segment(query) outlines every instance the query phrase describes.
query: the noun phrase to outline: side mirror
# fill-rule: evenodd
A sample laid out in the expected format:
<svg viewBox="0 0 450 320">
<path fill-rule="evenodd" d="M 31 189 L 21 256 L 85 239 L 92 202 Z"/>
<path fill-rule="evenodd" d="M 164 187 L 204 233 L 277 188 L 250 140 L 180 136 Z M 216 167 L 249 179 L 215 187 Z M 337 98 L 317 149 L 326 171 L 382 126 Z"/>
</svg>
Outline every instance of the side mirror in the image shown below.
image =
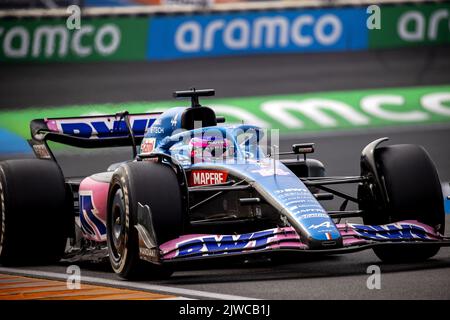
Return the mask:
<svg viewBox="0 0 450 320">
<path fill-rule="evenodd" d="M 314 143 L 302 143 L 300 144 L 293 144 L 292 146 L 292 150 L 294 154 L 304 154 L 313 153 L 314 151 Z"/>
<path fill-rule="evenodd" d="M 224 116 L 216 116 L 216 122 L 219 123 L 225 123 L 226 121 L 226 120 Z"/>
</svg>

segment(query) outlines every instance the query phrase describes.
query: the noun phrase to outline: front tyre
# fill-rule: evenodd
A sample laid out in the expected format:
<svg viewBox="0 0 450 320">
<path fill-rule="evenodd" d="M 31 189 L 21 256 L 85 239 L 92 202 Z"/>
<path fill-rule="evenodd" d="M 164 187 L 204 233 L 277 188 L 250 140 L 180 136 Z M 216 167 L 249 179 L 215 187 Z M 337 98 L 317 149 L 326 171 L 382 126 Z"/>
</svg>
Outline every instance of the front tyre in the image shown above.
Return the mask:
<svg viewBox="0 0 450 320">
<path fill-rule="evenodd" d="M 445 224 L 445 215 L 442 191 L 440 181 L 435 167 L 427 152 L 421 146 L 404 144 L 377 148 L 375 152 L 375 158 L 377 165 L 377 169 L 385 188 L 388 200 L 387 206 L 374 207 L 381 201 L 369 201 L 362 208 L 367 214 L 364 219 L 364 224 L 384 224 L 396 222 L 403 220 L 416 220 L 433 227 L 439 233 L 444 234 Z M 423 261 L 436 255 L 440 248 L 438 245 L 409 245 L 405 244 L 393 247 L 385 246 L 375 247 L 374 252 L 383 262 L 412 262 Z M 366 191 L 361 193 L 360 198 L 369 198 Z M 377 191 L 379 196 L 380 186 Z M 359 190 L 364 191 L 364 187 Z"/>
<path fill-rule="evenodd" d="M 109 196 L 109 209 L 107 219 L 107 239 L 110 263 L 115 273 L 125 279 L 146 277 L 157 278 L 164 278 L 170 276 L 172 271 L 161 265 L 149 263 L 139 259 L 139 237 L 136 228 L 138 207 L 139 203 L 144 206 L 148 205 L 152 211 L 153 225 L 158 241 L 158 245 L 170 239 L 176 238 L 182 233 L 183 219 L 180 187 L 174 171 L 170 166 L 149 162 L 132 162 L 121 166 L 115 172 L 112 178 Z"/>
</svg>

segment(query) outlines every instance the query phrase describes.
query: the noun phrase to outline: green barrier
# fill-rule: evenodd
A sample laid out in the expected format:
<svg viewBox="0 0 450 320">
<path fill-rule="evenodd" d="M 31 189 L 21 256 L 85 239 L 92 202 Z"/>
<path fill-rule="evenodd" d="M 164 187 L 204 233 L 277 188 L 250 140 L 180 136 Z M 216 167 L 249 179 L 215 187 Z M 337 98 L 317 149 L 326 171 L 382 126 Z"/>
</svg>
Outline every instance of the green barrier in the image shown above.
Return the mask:
<svg viewBox="0 0 450 320">
<path fill-rule="evenodd" d="M 204 99 L 203 103 L 214 108 L 218 115 L 224 115 L 229 123 L 239 123 L 243 121 L 250 124 L 255 124 L 265 128 L 280 129 L 280 133 L 332 131 L 406 125 L 441 123 L 450 123 L 450 86 L 444 86 L 401 88 L 356 91 L 316 93 L 237 98 L 215 99 Z M 26 138 L 30 138 L 29 123 L 32 119 L 50 117 L 67 117 L 85 115 L 112 114 L 125 109 L 135 113 L 163 110 L 180 104 L 174 100 L 159 102 L 141 102 L 122 104 L 104 104 L 58 107 L 43 109 L 35 109 L 15 110 L 0 112 L 0 127 L 18 134 Z"/>
<path fill-rule="evenodd" d="M 118 18 L 81 19 L 81 30 L 68 30 L 65 19 L 4 20 L 0 21 L 0 61 L 30 61 L 49 62 L 60 61 L 64 62 L 87 61 L 145 60 L 146 44 L 149 18 L 127 18 Z"/>
<path fill-rule="evenodd" d="M 434 4 L 426 4 L 393 6 L 381 6 L 381 29 L 369 30 L 369 49 L 407 47 L 414 46 L 450 44 L 450 4 L 438 3 Z"/>
</svg>

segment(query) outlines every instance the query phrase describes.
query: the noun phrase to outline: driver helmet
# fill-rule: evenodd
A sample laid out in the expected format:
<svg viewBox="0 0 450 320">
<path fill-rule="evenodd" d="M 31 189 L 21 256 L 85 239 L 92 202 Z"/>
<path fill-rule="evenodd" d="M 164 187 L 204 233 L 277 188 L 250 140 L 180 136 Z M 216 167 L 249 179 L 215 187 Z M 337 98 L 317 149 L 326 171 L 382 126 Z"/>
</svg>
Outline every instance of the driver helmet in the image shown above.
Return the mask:
<svg viewBox="0 0 450 320">
<path fill-rule="evenodd" d="M 195 137 L 190 140 L 189 145 L 191 154 L 192 162 L 195 163 L 206 162 L 210 161 L 225 160 L 229 156 L 233 156 L 232 147 L 232 142 L 227 139 L 220 138 L 214 137 Z"/>
</svg>

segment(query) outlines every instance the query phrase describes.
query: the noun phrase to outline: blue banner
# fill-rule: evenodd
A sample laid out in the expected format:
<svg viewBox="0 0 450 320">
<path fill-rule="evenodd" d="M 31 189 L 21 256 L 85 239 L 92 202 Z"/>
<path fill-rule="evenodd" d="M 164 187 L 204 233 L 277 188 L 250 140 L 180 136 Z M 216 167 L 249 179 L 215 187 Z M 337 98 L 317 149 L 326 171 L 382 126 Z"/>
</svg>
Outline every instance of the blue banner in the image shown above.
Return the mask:
<svg viewBox="0 0 450 320">
<path fill-rule="evenodd" d="M 0 157 L 5 154 L 15 154 L 30 153 L 32 152 L 31 148 L 25 139 L 18 135 L 5 129 L 0 128 Z"/>
<path fill-rule="evenodd" d="M 181 16 L 168 17 L 164 16 L 152 18 L 150 22 L 147 56 L 148 60 L 164 60 L 195 57 L 236 55 L 264 53 L 315 52 L 361 50 L 368 48 L 368 31 L 366 27 L 367 15 L 364 8 L 349 8 L 321 9 L 269 12 L 224 14 Z"/>
</svg>

